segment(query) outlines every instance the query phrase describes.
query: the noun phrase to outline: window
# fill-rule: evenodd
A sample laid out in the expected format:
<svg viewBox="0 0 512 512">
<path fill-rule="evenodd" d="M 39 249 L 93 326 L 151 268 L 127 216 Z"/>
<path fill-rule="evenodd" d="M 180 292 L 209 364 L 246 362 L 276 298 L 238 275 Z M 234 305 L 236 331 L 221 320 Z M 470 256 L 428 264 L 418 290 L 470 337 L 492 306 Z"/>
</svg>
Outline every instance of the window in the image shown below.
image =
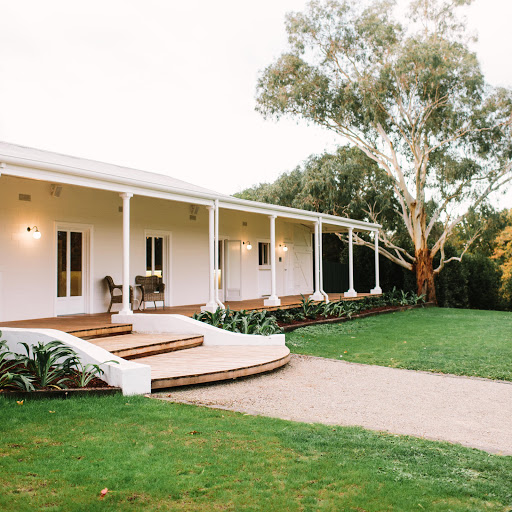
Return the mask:
<svg viewBox="0 0 512 512">
<path fill-rule="evenodd" d="M 163 276 L 163 238 L 155 236 L 146 236 L 146 276 L 156 275 L 162 278 Z"/>
<path fill-rule="evenodd" d="M 266 242 L 259 242 L 258 244 L 259 260 L 259 264 L 260 266 L 269 265 L 270 263 L 270 243 Z"/>
</svg>

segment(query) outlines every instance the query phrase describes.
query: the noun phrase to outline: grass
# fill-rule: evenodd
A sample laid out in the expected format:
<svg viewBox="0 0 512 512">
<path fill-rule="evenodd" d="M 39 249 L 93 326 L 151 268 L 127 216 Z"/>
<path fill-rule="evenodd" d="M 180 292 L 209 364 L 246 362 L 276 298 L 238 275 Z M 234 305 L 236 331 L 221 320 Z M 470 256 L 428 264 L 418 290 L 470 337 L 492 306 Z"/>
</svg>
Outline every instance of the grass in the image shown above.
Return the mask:
<svg viewBox="0 0 512 512">
<path fill-rule="evenodd" d="M 410 310 L 356 320 L 340 324 L 309 326 L 286 334 L 287 344 L 292 352 L 360 363 L 488 378 L 512 381 L 512 313 L 506 312 L 435 308 Z"/>
<path fill-rule="evenodd" d="M 117 397 L 93 397 L 59 401 L 27 401 L 22 405 L 0 398 L 0 510 L 33 511 L 197 511 L 201 510 L 256 511 L 424 511 L 512 511 L 512 457 L 502 457 L 459 446 L 353 428 L 303 424 L 165 402 L 139 397 Z M 102 500 L 99 492 L 105 488 L 110 489 Z"/>
</svg>

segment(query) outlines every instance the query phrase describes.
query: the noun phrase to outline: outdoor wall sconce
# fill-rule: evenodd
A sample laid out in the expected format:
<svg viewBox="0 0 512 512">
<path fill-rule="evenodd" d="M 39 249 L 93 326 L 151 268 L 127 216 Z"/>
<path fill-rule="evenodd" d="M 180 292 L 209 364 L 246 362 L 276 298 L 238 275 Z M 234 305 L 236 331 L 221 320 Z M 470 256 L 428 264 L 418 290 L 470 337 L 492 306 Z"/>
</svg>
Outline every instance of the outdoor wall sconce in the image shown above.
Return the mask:
<svg viewBox="0 0 512 512">
<path fill-rule="evenodd" d="M 249 251 L 252 250 L 252 246 L 250 242 L 251 241 L 246 241 L 248 242 L 243 242 L 244 245 L 246 245 L 246 249 Z"/>
<path fill-rule="evenodd" d="M 280 246 L 284 252 L 287 252 L 288 250 L 288 246 L 287 248 L 286 244 L 281 245 L 280 243 Z"/>
<path fill-rule="evenodd" d="M 27 231 L 30 232 L 32 231 L 32 235 L 34 239 L 40 239 L 41 237 L 41 233 L 38 229 L 37 226 L 35 226 L 31 228 L 29 227 L 27 227 Z"/>
</svg>

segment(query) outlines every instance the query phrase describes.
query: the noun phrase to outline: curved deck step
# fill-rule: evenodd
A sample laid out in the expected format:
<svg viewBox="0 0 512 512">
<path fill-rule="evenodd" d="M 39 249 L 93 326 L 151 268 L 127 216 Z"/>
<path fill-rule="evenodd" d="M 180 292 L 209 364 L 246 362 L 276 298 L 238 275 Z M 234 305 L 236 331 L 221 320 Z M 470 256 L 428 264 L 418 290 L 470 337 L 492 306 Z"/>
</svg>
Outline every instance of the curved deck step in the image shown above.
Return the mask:
<svg viewBox="0 0 512 512">
<path fill-rule="evenodd" d="M 232 379 L 266 372 L 287 364 L 290 358 L 290 350 L 285 346 L 202 346 L 183 351 L 138 358 L 136 362 L 151 365 L 152 390 L 166 388 Z"/>
<path fill-rule="evenodd" d="M 126 359 L 132 359 L 144 357 L 197 347 L 203 344 L 203 336 L 191 334 L 143 334 L 133 333 L 128 335 L 112 336 L 105 338 L 88 339 L 88 341 L 107 350 L 113 354 Z"/>
</svg>

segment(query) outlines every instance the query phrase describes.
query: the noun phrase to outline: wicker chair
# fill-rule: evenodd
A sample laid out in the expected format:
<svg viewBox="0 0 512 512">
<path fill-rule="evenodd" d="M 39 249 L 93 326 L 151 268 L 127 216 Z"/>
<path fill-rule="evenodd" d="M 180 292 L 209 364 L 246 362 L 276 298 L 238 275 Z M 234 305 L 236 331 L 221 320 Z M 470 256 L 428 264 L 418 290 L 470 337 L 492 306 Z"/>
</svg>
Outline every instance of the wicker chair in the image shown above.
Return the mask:
<svg viewBox="0 0 512 512">
<path fill-rule="evenodd" d="M 146 307 L 146 302 L 154 302 L 155 309 L 157 308 L 156 303 L 158 301 L 162 301 L 163 309 L 165 306 L 165 285 L 160 277 L 155 275 L 150 276 L 135 276 L 135 284 L 140 287 L 142 295 L 141 297 L 140 306 L 144 303 L 144 310 Z"/>
<path fill-rule="evenodd" d="M 110 313 L 113 304 L 122 304 L 122 292 L 123 286 L 114 284 L 113 278 L 110 276 L 106 276 L 105 279 L 107 283 L 109 290 L 111 298 L 109 307 L 108 312 Z M 133 288 L 134 287 L 130 286 L 129 300 L 133 310 Z M 115 293 L 116 290 L 119 290 L 120 293 Z"/>
</svg>

